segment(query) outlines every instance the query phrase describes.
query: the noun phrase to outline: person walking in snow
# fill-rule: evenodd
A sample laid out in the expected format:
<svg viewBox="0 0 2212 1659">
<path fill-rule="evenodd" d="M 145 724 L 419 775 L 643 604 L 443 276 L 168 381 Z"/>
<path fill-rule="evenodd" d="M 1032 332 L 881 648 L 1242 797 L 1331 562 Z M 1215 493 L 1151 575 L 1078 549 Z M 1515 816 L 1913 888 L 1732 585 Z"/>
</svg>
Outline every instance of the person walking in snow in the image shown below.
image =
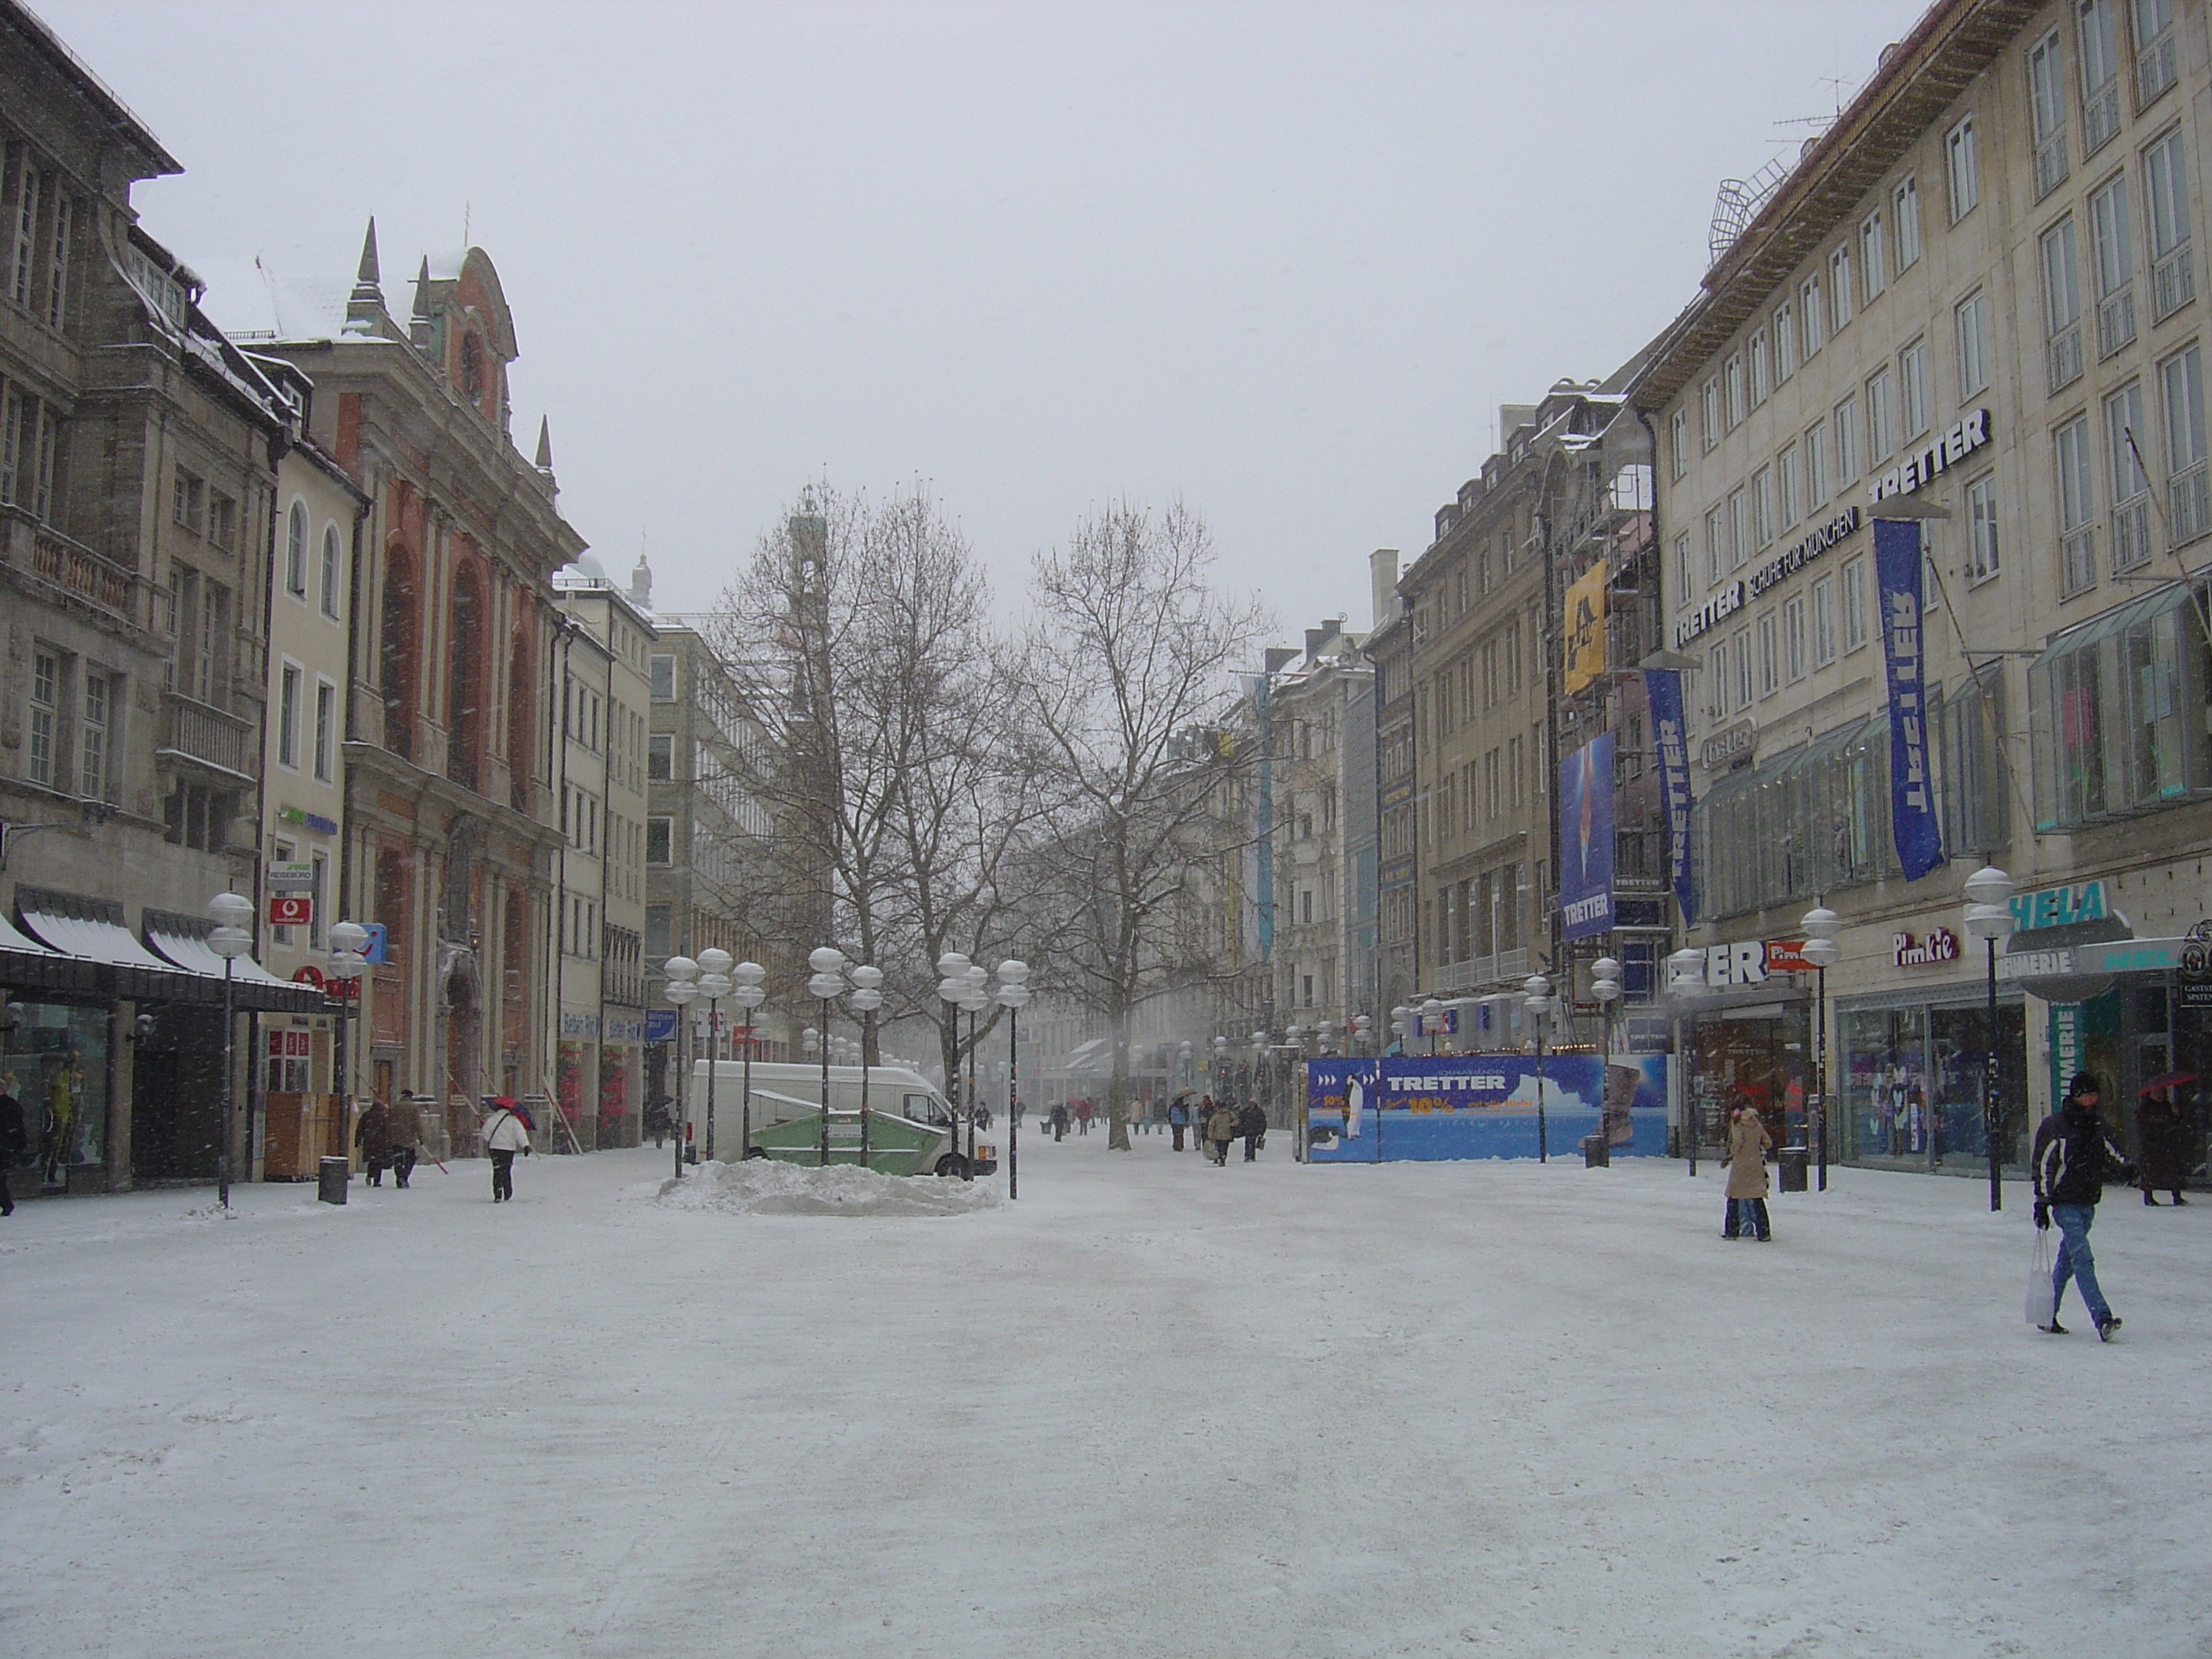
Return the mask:
<svg viewBox="0 0 2212 1659">
<path fill-rule="evenodd" d="M 1066 1137 L 1069 1121 L 1066 1105 L 1064 1102 L 1054 1104 L 1048 1116 L 1048 1122 L 1055 1142 L 1063 1141 Z"/>
<path fill-rule="evenodd" d="M 1736 1106 L 1728 1129 L 1729 1166 L 1726 1189 L 1727 1209 L 1723 1237 L 1731 1239 L 1751 1236 L 1759 1242 L 1771 1242 L 1771 1231 L 1765 1200 L 1769 1184 L 1764 1154 L 1773 1141 L 1755 1109 L 1747 1101 Z"/>
<path fill-rule="evenodd" d="M 1207 1117 L 1205 1127 L 1206 1135 L 1212 1148 L 1211 1157 L 1217 1166 L 1225 1167 L 1229 1149 L 1237 1132 L 1237 1116 L 1224 1102 L 1215 1104 Z"/>
<path fill-rule="evenodd" d="M 386 1139 L 389 1166 L 394 1176 L 395 1188 L 406 1189 L 417 1160 L 421 1132 L 419 1108 L 413 1096 L 404 1092 L 387 1108 Z"/>
<path fill-rule="evenodd" d="M 659 1097 L 647 1105 L 644 1116 L 644 1130 L 653 1137 L 655 1149 L 661 1148 L 672 1128 L 667 1097 Z"/>
<path fill-rule="evenodd" d="M 1249 1102 L 1237 1115 L 1237 1130 L 1243 1139 L 1244 1149 L 1244 1162 L 1256 1161 L 1257 1154 L 1263 1143 L 1267 1124 L 1265 1109 L 1255 1102 Z"/>
<path fill-rule="evenodd" d="M 2068 1334 L 2057 1317 L 2069 1279 L 2075 1283 L 2100 1340 L 2109 1341 L 2122 1325 L 2101 1292 L 2087 1237 L 2107 1178 L 2130 1182 L 2135 1173 L 2112 1142 L 2099 1110 L 2101 1086 L 2094 1073 L 2076 1073 L 2060 1107 L 2037 1127 L 2031 1163 L 2034 1196 L 2033 1216 L 2038 1230 L 2047 1230 L 2055 1220 L 2063 1236 L 2052 1268 L 2053 1297 L 2051 1322 L 2039 1328 L 2053 1334 Z"/>
<path fill-rule="evenodd" d="M 2169 1085 L 2152 1085 L 2142 1090 L 2136 1111 L 2136 1146 L 2139 1162 L 2139 1182 L 2145 1206 L 2156 1206 L 2155 1190 L 2168 1190 L 2172 1205 L 2186 1206 L 2181 1189 L 2191 1164 L 2191 1139 L 2186 1118 L 2179 1103 L 2172 1099 Z"/>
<path fill-rule="evenodd" d="M 512 1104 L 504 1103 L 495 1103 L 480 1127 L 481 1138 L 492 1163 L 493 1200 L 496 1202 L 513 1200 L 513 1163 L 518 1152 L 526 1156 L 532 1151 L 529 1135 L 523 1121 Z"/>
<path fill-rule="evenodd" d="M 15 1206 L 9 1184 L 9 1176 L 23 1160 L 29 1146 L 27 1124 L 21 1102 L 10 1092 L 0 1092 L 0 1216 L 13 1215 Z"/>
<path fill-rule="evenodd" d="M 1185 1149 L 1185 1136 L 1192 1119 L 1191 1095 L 1189 1091 L 1183 1091 L 1176 1096 L 1167 1108 L 1167 1121 L 1172 1138 L 1171 1150 L 1179 1152 Z"/>
<path fill-rule="evenodd" d="M 373 1099 L 358 1117 L 353 1139 L 361 1154 L 368 1187 L 381 1188 L 384 1172 L 390 1158 L 389 1110 L 382 1101 Z"/>
<path fill-rule="evenodd" d="M 1075 1115 L 1079 1127 L 1079 1135 L 1087 1135 L 1095 1109 L 1092 1102 L 1086 1097 L 1076 1102 Z"/>
</svg>

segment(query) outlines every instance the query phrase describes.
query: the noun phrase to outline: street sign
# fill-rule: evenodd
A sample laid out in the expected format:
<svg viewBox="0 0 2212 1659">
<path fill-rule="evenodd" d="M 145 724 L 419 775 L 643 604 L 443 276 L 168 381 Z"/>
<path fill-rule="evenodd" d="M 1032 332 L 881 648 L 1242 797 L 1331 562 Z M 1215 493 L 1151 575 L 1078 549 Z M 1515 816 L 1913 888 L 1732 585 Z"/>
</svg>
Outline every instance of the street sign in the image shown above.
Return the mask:
<svg viewBox="0 0 2212 1659">
<path fill-rule="evenodd" d="M 268 899 L 268 921 L 272 926 L 310 925 L 313 918 L 313 898 L 309 895 L 272 892 Z"/>
</svg>

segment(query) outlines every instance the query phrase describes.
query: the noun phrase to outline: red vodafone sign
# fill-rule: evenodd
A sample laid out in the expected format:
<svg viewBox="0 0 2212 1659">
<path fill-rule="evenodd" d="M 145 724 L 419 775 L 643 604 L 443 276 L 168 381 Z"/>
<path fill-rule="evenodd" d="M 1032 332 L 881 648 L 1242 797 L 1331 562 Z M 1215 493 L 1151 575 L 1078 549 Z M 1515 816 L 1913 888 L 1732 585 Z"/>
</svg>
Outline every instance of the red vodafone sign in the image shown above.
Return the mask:
<svg viewBox="0 0 2212 1659">
<path fill-rule="evenodd" d="M 313 896 L 307 894 L 273 893 L 268 896 L 268 923 L 272 926 L 307 925 L 311 923 L 313 913 Z"/>
<path fill-rule="evenodd" d="M 327 990 L 325 977 L 320 969 L 313 964 L 307 964 L 296 969 L 292 976 L 295 982 L 309 985 L 318 989 Z"/>
</svg>

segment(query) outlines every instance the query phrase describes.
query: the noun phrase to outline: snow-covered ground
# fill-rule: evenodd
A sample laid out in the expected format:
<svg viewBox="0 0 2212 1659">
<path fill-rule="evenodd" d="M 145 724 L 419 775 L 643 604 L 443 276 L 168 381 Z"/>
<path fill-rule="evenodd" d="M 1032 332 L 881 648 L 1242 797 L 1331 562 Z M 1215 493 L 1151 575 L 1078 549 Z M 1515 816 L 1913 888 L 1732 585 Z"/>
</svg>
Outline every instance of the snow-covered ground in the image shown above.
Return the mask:
<svg viewBox="0 0 2212 1659">
<path fill-rule="evenodd" d="M 2212 1624 L 2211 1202 L 2154 1211 L 2115 1190 L 2094 1234 L 2105 1285 L 2127 1324 L 2115 1343 L 2032 1333 L 2021 1315 L 2030 1240 L 2024 1192 L 1993 1218 L 1978 1182 L 1839 1170 L 1828 1194 L 1776 1199 L 1773 1244 L 1722 1243 L 1717 1176 L 1663 1163 L 1297 1167 L 1274 1146 L 1258 1166 L 1218 1169 L 1150 1136 L 1121 1158 L 1097 1134 L 1054 1146 L 1025 1136 L 1021 1201 L 946 1215 L 748 1213 L 743 1203 L 661 1203 L 662 1153 L 524 1161 L 515 1204 L 493 1207 L 481 1162 L 323 1207 L 301 1187 L 246 1188 L 236 1220 L 211 1220 L 204 1192 L 26 1204 L 1 1227 L 0 1652 L 27 1655 L 914 1656 L 1025 1659 L 1426 1654 L 1690 1656 L 2205 1655 Z"/>
</svg>

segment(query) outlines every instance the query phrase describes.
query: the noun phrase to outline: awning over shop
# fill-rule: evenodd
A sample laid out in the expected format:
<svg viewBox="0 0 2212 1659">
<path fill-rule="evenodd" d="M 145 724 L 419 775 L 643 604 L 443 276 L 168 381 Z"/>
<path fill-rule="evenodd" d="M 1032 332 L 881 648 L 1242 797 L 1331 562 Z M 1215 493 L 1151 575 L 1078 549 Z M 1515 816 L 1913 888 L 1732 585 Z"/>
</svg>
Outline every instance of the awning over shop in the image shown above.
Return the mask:
<svg viewBox="0 0 2212 1659">
<path fill-rule="evenodd" d="M 212 925 L 198 919 L 148 908 L 143 914 L 148 944 L 171 964 L 220 985 L 225 975 L 225 962 L 206 942 Z M 326 997 L 318 988 L 281 979 L 249 957 L 238 957 L 231 965 L 234 1006 L 269 1012 L 317 1012 L 327 1009 Z"/>
<path fill-rule="evenodd" d="M 67 993 L 97 993 L 97 972 L 92 964 L 54 951 L 20 931 L 3 917 L 0 917 L 0 983 L 15 991 L 53 991 Z"/>
<path fill-rule="evenodd" d="M 1079 1073 L 1098 1070 L 1109 1048 L 1110 1039 L 1101 1038 L 1089 1041 L 1072 1050 L 1050 1069 L 1061 1073 Z"/>
<path fill-rule="evenodd" d="M 121 902 L 19 886 L 15 898 L 25 933 L 73 966 L 78 981 L 65 988 L 139 1001 L 211 1003 L 220 1000 L 222 990 L 221 959 L 200 945 L 216 970 L 210 975 L 196 964 L 169 960 L 149 950 L 127 928 Z M 252 979 L 241 973 L 234 986 L 234 1006 L 246 1010 L 317 1012 L 325 1006 L 319 992 L 281 981 L 251 963 Z"/>
</svg>

